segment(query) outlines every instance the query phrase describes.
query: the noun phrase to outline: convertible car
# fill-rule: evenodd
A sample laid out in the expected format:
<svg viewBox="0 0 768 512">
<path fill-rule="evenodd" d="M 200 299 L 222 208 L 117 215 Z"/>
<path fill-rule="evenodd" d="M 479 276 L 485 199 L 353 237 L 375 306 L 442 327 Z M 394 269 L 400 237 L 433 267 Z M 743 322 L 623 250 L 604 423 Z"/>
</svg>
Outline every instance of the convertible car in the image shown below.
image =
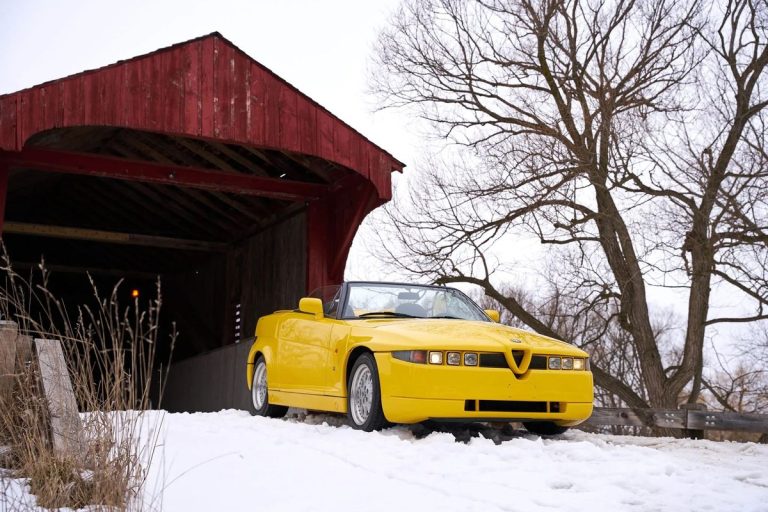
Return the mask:
<svg viewBox="0 0 768 512">
<path fill-rule="evenodd" d="M 258 319 L 255 341 L 247 359 L 247 384 L 251 392 L 253 414 L 281 418 L 290 407 L 347 414 L 351 427 L 367 431 L 377 430 L 391 423 L 415 423 L 428 420 L 474 422 L 483 421 L 520 421 L 532 433 L 554 436 L 587 419 L 592 413 L 593 383 L 588 354 L 566 343 L 500 324 L 498 311 L 483 310 L 461 291 L 449 287 L 369 282 L 347 282 L 340 286 L 326 287 L 299 301 L 297 310 L 276 312 Z"/>
</svg>

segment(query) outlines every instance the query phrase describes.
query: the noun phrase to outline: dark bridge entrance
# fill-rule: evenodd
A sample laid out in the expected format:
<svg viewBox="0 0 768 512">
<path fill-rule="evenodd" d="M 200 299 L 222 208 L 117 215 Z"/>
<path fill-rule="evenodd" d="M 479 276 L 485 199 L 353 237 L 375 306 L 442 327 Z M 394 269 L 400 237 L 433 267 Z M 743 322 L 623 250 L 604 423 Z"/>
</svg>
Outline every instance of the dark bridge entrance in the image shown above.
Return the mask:
<svg viewBox="0 0 768 512">
<path fill-rule="evenodd" d="M 390 172 L 403 169 L 401 163 L 255 61 L 217 33 L 208 36 L 12 94 L 0 96 L 0 196 L 3 240 L 16 269 L 33 268 L 43 256 L 52 276 L 51 287 L 70 303 L 81 303 L 88 293 L 85 271 L 104 287 L 123 277 L 126 293 L 134 288 L 151 294 L 158 274 L 162 281 L 165 321 L 176 321 L 180 333 L 175 353 L 178 371 L 173 371 L 166 402 L 171 409 L 211 409 L 238 405 L 244 385 L 236 340 L 252 335 L 257 316 L 278 308 L 293 307 L 297 298 L 309 289 L 340 281 L 354 234 L 367 213 L 390 198 Z"/>
</svg>

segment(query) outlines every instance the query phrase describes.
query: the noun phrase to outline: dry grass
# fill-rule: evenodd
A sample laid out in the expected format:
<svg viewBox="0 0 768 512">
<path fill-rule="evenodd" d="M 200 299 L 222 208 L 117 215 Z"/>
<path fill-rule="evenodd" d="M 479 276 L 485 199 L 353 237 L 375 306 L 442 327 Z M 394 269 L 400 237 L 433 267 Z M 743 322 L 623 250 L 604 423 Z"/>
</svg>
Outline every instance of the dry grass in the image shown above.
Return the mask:
<svg viewBox="0 0 768 512">
<path fill-rule="evenodd" d="M 159 280 L 156 297 L 150 300 L 146 310 L 141 310 L 138 299 L 122 308 L 117 301 L 120 282 L 107 295 L 102 297 L 92 279 L 93 302 L 69 309 L 48 290 L 49 275 L 42 266 L 24 279 L 13 271 L 6 258 L 0 277 L 5 279 L 5 287 L 0 290 L 0 312 L 2 318 L 16 322 L 21 333 L 31 337 L 61 340 L 83 424 L 82 449 L 69 456 L 57 456 L 51 447 L 47 406 L 39 390 L 37 365 L 18 361 L 13 392 L 0 398 L 0 445 L 10 446 L 10 452 L 0 457 L 0 467 L 7 468 L 0 473 L 0 510 L 29 510 L 35 507 L 54 508 L 64 507 L 77 508 L 88 506 L 89 510 L 141 510 L 157 507 L 156 497 L 148 498 L 144 490 L 146 471 L 156 454 L 158 425 L 149 425 L 143 413 L 152 406 L 152 388 L 161 396 L 163 382 L 152 382 L 159 374 L 155 367 L 161 297 Z M 19 492 L 20 482 L 26 482 L 28 492 Z"/>
</svg>

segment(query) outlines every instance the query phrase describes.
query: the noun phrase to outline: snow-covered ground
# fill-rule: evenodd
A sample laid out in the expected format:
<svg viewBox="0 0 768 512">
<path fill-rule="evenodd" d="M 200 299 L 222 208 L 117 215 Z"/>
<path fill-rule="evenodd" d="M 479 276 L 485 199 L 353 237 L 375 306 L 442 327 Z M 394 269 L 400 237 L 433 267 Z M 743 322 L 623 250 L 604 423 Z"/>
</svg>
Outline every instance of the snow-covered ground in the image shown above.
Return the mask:
<svg viewBox="0 0 768 512">
<path fill-rule="evenodd" d="M 329 416 L 302 416 L 281 420 L 255 418 L 240 410 L 206 414 L 165 414 L 161 422 L 161 443 L 150 471 L 146 493 L 158 497 L 162 488 L 162 509 L 175 512 L 208 511 L 423 511 L 427 510 L 488 511 L 711 511 L 768 512 L 768 445 L 596 435 L 573 430 L 554 440 L 521 433 L 499 444 L 479 436 L 464 444 L 448 433 L 433 433 L 419 439 L 409 428 L 397 427 L 378 433 L 362 433 L 342 425 L 342 420 Z M 146 417 L 150 423 L 159 424 L 157 412 Z"/>
</svg>

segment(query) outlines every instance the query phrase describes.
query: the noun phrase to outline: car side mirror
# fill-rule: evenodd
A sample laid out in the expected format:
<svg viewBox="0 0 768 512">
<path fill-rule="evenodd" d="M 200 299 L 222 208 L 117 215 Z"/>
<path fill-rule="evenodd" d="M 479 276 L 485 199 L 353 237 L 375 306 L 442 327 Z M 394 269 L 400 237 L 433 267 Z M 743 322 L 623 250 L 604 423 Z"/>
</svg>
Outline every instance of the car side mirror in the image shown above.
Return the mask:
<svg viewBox="0 0 768 512">
<path fill-rule="evenodd" d="M 300 299 L 299 304 L 299 311 L 306 313 L 313 314 L 316 319 L 321 319 L 324 315 L 323 308 L 323 304 L 320 298 L 316 298 L 305 297 Z"/>
<path fill-rule="evenodd" d="M 495 310 L 487 309 L 489 310 L 484 310 L 485 313 L 493 322 L 500 323 L 500 315 L 499 311 Z"/>
</svg>

